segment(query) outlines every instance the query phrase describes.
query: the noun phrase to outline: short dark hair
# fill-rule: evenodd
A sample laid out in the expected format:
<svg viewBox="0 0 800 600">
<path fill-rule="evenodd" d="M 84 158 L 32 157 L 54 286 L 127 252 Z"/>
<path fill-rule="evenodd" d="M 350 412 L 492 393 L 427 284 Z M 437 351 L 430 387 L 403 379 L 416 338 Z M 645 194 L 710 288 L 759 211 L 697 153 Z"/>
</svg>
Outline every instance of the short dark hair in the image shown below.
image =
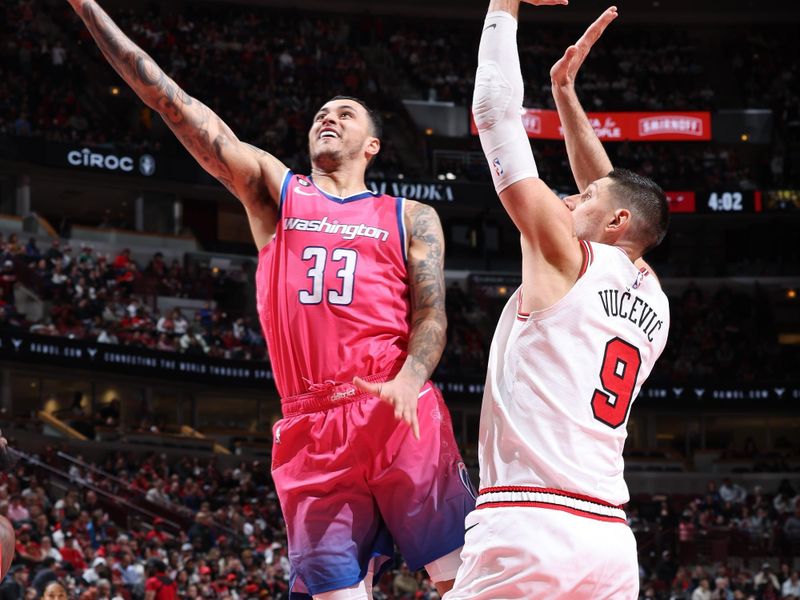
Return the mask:
<svg viewBox="0 0 800 600">
<path fill-rule="evenodd" d="M 626 169 L 616 168 L 608 174 L 611 183 L 614 196 L 631 210 L 638 229 L 637 235 L 641 238 L 643 254 L 656 247 L 664 240 L 669 224 L 669 211 L 667 197 L 661 187 L 652 180 Z"/>
<path fill-rule="evenodd" d="M 342 100 L 347 100 L 355 102 L 361 105 L 366 111 L 371 123 L 372 131 L 374 137 L 381 139 L 383 134 L 383 129 L 382 120 L 379 114 L 373 110 L 362 100 L 355 97 L 342 95 L 338 95 L 333 97 L 325 103 Z"/>
</svg>

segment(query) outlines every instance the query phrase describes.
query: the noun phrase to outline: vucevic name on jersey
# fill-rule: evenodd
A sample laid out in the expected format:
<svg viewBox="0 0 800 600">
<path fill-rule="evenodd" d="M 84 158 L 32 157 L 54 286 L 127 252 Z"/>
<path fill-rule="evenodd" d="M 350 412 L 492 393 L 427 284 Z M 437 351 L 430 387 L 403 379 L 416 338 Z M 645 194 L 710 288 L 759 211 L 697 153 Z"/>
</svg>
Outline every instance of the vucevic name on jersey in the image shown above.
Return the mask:
<svg viewBox="0 0 800 600">
<path fill-rule="evenodd" d="M 410 307 L 406 258 L 406 233 L 403 219 L 404 199 L 366 191 L 344 198 L 328 194 L 315 185 L 311 179 L 288 172 L 283 183 L 280 202 L 280 213 L 275 238 L 261 250 L 256 280 L 259 316 L 267 340 L 271 363 L 279 392 L 285 397 L 307 392 L 313 385 L 350 382 L 357 375 L 362 377 L 388 369 L 405 356 L 408 341 Z"/>
</svg>

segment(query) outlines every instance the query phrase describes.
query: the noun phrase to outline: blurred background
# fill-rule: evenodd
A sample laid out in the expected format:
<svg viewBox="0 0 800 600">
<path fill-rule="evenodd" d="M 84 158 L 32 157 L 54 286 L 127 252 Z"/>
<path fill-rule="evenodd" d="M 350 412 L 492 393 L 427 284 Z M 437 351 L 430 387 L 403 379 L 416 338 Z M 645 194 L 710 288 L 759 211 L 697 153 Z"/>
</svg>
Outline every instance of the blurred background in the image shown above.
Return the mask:
<svg viewBox="0 0 800 600">
<path fill-rule="evenodd" d="M 243 210 L 230 194 L 197 166 L 157 115 L 143 105 L 107 64 L 66 1 L 6 0 L 0 11 L 0 168 L 0 427 L 20 456 L 16 467 L 0 474 L 0 513 L 11 518 L 19 536 L 14 570 L 0 587 L 2 598 L 37 598 L 45 579 L 59 577 L 74 598 L 140 598 L 153 559 L 163 560 L 185 598 L 286 598 L 288 571 L 284 527 L 269 474 L 271 427 L 281 410 L 255 310 L 254 273 L 257 259 Z M 639 543 L 643 598 L 800 598 L 800 298 L 800 69 L 796 49 L 800 6 L 777 0 L 746 1 L 628 0 L 583 67 L 576 88 L 614 164 L 651 176 L 670 194 L 671 233 L 648 258 L 671 300 L 672 322 L 668 346 L 632 410 L 625 453 L 630 522 Z M 499 311 L 520 282 L 519 236 L 497 200 L 469 113 L 483 6 L 445 0 L 414 0 L 386 5 L 363 1 L 138 2 L 102 1 L 114 20 L 186 90 L 217 112 L 244 141 L 268 150 L 298 172 L 308 170 L 307 131 L 315 110 L 335 94 L 358 95 L 380 112 L 386 125 L 382 152 L 367 176 L 371 189 L 428 202 L 440 211 L 446 237 L 448 344 L 435 377 L 450 407 L 457 439 L 476 482 L 478 422 L 488 348 Z M 577 0 L 568 9 L 523 7 L 519 38 L 526 87 L 526 122 L 542 177 L 562 196 L 576 192 L 550 97 L 549 68 L 607 5 Z M 410 574 L 398 556 L 398 567 L 380 582 L 375 598 L 438 598 L 425 573 Z"/>
</svg>

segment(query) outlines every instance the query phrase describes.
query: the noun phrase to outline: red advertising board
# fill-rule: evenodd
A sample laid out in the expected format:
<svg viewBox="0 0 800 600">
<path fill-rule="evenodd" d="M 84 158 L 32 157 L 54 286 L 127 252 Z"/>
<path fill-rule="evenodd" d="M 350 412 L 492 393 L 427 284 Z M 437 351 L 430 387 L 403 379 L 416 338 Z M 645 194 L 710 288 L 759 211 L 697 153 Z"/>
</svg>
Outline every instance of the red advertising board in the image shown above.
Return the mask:
<svg viewBox="0 0 800 600">
<path fill-rule="evenodd" d="M 711 117 L 709 112 L 671 112 L 616 112 L 588 113 L 589 118 L 599 138 L 603 141 L 706 141 L 711 140 Z M 536 139 L 563 139 L 563 133 L 557 111 L 552 110 L 526 109 L 522 116 L 522 120 L 529 137 Z M 473 136 L 478 134 L 473 120 L 472 125 Z"/>
<path fill-rule="evenodd" d="M 696 197 L 694 191 L 665 191 L 668 200 L 669 210 L 672 213 L 694 213 L 696 210 Z"/>
</svg>

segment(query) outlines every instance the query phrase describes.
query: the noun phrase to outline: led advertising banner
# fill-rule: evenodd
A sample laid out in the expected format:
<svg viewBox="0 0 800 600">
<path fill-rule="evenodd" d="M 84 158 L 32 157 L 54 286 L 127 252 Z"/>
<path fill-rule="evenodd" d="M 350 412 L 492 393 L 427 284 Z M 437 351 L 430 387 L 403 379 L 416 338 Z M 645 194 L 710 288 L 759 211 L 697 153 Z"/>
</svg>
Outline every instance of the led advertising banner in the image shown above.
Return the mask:
<svg viewBox="0 0 800 600">
<path fill-rule="evenodd" d="M 711 112 L 692 112 L 670 111 L 668 112 L 605 112 L 587 113 L 590 121 L 598 137 L 603 141 L 710 141 L 712 133 L 711 128 Z M 556 140 L 564 138 L 557 110 L 525 109 L 521 119 L 530 138 Z M 477 129 L 473 120 L 471 127 L 473 135 L 477 135 Z"/>
</svg>

